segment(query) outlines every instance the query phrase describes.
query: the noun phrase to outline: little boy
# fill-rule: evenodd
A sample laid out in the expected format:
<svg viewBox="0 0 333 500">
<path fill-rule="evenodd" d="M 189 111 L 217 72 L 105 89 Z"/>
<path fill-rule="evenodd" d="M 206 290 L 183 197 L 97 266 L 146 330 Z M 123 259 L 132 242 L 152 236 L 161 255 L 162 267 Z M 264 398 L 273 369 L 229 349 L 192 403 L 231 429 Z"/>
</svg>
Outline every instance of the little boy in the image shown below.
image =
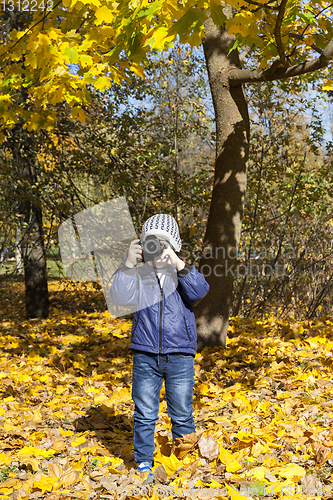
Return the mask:
<svg viewBox="0 0 333 500">
<path fill-rule="evenodd" d="M 194 268 L 183 262 L 179 256 L 181 245 L 178 224 L 172 216 L 165 214 L 158 214 L 151 217 L 144 223 L 140 240 L 135 240 L 131 242 L 125 263 L 116 274 L 110 293 L 112 300 L 121 305 L 136 303 L 137 307 L 133 320 L 131 348 L 134 352 L 132 396 L 135 404 L 133 432 L 134 458 L 139 470 L 150 471 L 144 484 L 150 484 L 155 480 L 150 470 L 153 466 L 154 438 L 155 425 L 158 418 L 160 395 L 163 378 L 165 382 L 168 414 L 171 420 L 173 441 L 177 438 L 195 431 L 192 404 L 194 377 L 194 361 L 197 339 L 195 318 L 192 308 L 207 294 L 209 287 L 203 275 Z M 137 266 L 137 260 L 142 258 L 142 246 L 149 241 L 149 237 L 156 237 L 163 251 L 162 255 L 153 257 L 145 266 Z M 150 247 L 154 250 L 155 239 Z M 150 258 L 144 253 L 145 260 Z"/>
</svg>

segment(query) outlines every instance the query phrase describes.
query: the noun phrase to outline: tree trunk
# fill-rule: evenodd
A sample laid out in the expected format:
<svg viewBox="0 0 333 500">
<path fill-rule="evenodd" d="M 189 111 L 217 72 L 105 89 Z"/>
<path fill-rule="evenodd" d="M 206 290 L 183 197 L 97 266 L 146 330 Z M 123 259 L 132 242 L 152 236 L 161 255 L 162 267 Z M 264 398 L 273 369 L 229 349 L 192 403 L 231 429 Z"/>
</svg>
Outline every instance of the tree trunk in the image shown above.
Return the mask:
<svg viewBox="0 0 333 500">
<path fill-rule="evenodd" d="M 41 208 L 38 198 L 36 167 L 36 162 L 33 137 L 31 133 L 24 131 L 22 127 L 22 123 L 17 123 L 10 132 L 7 143 L 12 152 L 16 184 L 17 188 L 18 212 L 21 224 L 21 253 L 24 267 L 26 314 L 27 318 L 45 318 L 48 316 L 49 304 L 46 261 L 45 258 Z"/>
<path fill-rule="evenodd" d="M 22 264 L 21 242 L 21 233 L 20 226 L 18 223 L 16 227 L 15 244 L 15 252 L 16 268 L 16 272 L 21 275 L 23 273 Z"/>
<path fill-rule="evenodd" d="M 247 105 L 242 85 L 230 87 L 228 77 L 229 70 L 240 66 L 238 54 L 235 50 L 228 55 L 229 48 L 234 40 L 234 36 L 230 35 L 220 27 L 216 27 L 212 21 L 208 20 L 205 26 L 205 37 L 203 43 L 216 120 L 216 160 L 214 181 L 211 204 L 203 246 L 203 252 L 198 269 L 205 275 L 211 290 L 195 309 L 198 333 L 198 349 L 208 346 L 225 345 L 232 303 L 233 282 L 237 272 L 237 256 L 240 237 L 246 184 L 249 143 L 249 119 Z"/>
</svg>

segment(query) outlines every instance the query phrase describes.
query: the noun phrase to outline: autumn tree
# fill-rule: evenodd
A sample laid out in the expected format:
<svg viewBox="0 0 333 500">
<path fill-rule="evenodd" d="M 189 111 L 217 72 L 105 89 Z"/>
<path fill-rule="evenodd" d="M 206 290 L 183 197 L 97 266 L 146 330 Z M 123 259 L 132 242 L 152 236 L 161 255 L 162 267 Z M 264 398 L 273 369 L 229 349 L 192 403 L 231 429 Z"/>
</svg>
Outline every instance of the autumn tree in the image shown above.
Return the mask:
<svg viewBox="0 0 333 500">
<path fill-rule="evenodd" d="M 142 75 L 147 52 L 152 49 L 165 50 L 178 36 L 181 43 L 188 42 L 193 46 L 203 44 L 216 118 L 216 160 L 214 184 L 200 269 L 207 277 L 212 291 L 197 307 L 199 346 L 225 344 L 231 307 L 235 265 L 241 232 L 244 198 L 246 187 L 249 134 L 248 108 L 244 93 L 244 84 L 295 78 L 311 74 L 319 81 L 322 76 L 321 70 L 330 64 L 333 56 L 333 24 L 330 4 L 313 0 L 305 5 L 301 2 L 279 1 L 230 0 L 223 4 L 216 0 L 193 2 L 193 0 L 152 2 L 135 0 L 115 2 L 94 0 L 88 5 L 77 0 L 64 0 L 45 7 L 43 12 L 34 12 L 32 21 L 26 28 L 13 30 L 3 45 L 1 57 L 2 75 L 2 127 L 22 119 L 27 130 L 52 128 L 57 118 L 53 105 L 64 100 L 70 104 L 73 118 L 86 119 L 81 104 L 89 99 L 85 86 L 92 83 L 98 90 L 105 90 L 112 81 L 121 82 L 125 68 Z M 27 110 L 15 97 L 21 86 L 26 88 L 30 100 L 35 105 Z M 79 64 L 80 70 L 75 74 L 68 72 L 68 63 Z"/>
<path fill-rule="evenodd" d="M 16 114 L 17 118 L 2 129 L 4 150 L 10 154 L 12 159 L 12 167 L 14 175 L 14 195 L 12 202 L 16 217 L 19 236 L 17 242 L 24 266 L 25 290 L 25 305 L 27 318 L 39 317 L 44 318 L 48 317 L 49 304 L 43 230 L 42 212 L 39 200 L 37 151 L 35 145 L 35 133 L 24 128 L 24 117 Z M 32 18 L 31 13 L 17 11 L 13 13 L 6 10 L 4 5 L 2 32 L 3 46 L 9 41 L 12 33 L 23 29 L 30 24 Z M 14 99 L 17 107 L 21 109 L 23 114 L 28 113 L 32 107 L 25 84 L 21 86 L 16 90 Z M 13 80 L 18 77 L 18 68 L 23 77 L 26 70 L 25 54 L 21 55 L 7 62 L 13 74 Z M 3 88 L 11 83 L 2 81 Z"/>
</svg>

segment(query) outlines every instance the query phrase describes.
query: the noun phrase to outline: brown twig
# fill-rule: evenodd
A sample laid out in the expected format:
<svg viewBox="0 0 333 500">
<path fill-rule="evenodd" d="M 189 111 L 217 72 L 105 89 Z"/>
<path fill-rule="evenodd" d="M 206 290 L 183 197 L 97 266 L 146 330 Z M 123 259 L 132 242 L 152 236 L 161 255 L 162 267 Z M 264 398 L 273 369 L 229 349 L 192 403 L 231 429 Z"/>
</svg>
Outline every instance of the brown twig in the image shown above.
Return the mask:
<svg viewBox="0 0 333 500">
<path fill-rule="evenodd" d="M 274 35 L 276 42 L 280 60 L 283 66 L 288 67 L 289 65 L 285 55 L 284 49 L 281 37 L 281 28 L 285 12 L 287 0 L 282 0 L 280 5 L 278 14 L 277 19 L 274 30 Z"/>
<path fill-rule="evenodd" d="M 302 41 L 306 38 L 302 35 L 297 33 L 289 33 L 289 36 L 296 39 L 300 41 Z M 311 48 L 320 54 L 322 54 L 323 50 L 315 44 L 314 43 L 308 46 L 312 47 Z"/>
</svg>

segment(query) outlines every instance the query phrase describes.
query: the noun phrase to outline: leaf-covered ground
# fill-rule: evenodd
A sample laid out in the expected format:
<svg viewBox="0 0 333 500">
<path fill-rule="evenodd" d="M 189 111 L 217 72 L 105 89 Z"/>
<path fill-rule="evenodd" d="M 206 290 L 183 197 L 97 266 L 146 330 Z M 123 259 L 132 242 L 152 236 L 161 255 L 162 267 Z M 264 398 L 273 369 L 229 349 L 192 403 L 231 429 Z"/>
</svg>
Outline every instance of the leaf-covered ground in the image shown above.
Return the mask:
<svg viewBox="0 0 333 500">
<path fill-rule="evenodd" d="M 156 428 L 155 485 L 150 491 L 141 486 L 146 474 L 137 472 L 133 458 L 131 381 L 130 320 L 110 320 L 101 292 L 91 286 L 67 285 L 59 281 L 50 282 L 52 312 L 47 320 L 24 320 L 24 284 L 8 281 L 0 286 L 1 317 L 0 358 L 0 499 L 36 499 L 61 500 L 73 498 L 101 499 L 106 498 L 211 498 L 226 499 L 259 498 L 333 497 L 333 379 L 332 375 L 333 317 L 296 324 L 269 318 L 265 321 L 235 318 L 231 320 L 227 349 L 209 348 L 197 355 L 195 364 L 196 380 L 194 399 L 196 433 L 177 441 L 173 448 L 164 392 L 161 396 L 160 415 Z"/>
</svg>

